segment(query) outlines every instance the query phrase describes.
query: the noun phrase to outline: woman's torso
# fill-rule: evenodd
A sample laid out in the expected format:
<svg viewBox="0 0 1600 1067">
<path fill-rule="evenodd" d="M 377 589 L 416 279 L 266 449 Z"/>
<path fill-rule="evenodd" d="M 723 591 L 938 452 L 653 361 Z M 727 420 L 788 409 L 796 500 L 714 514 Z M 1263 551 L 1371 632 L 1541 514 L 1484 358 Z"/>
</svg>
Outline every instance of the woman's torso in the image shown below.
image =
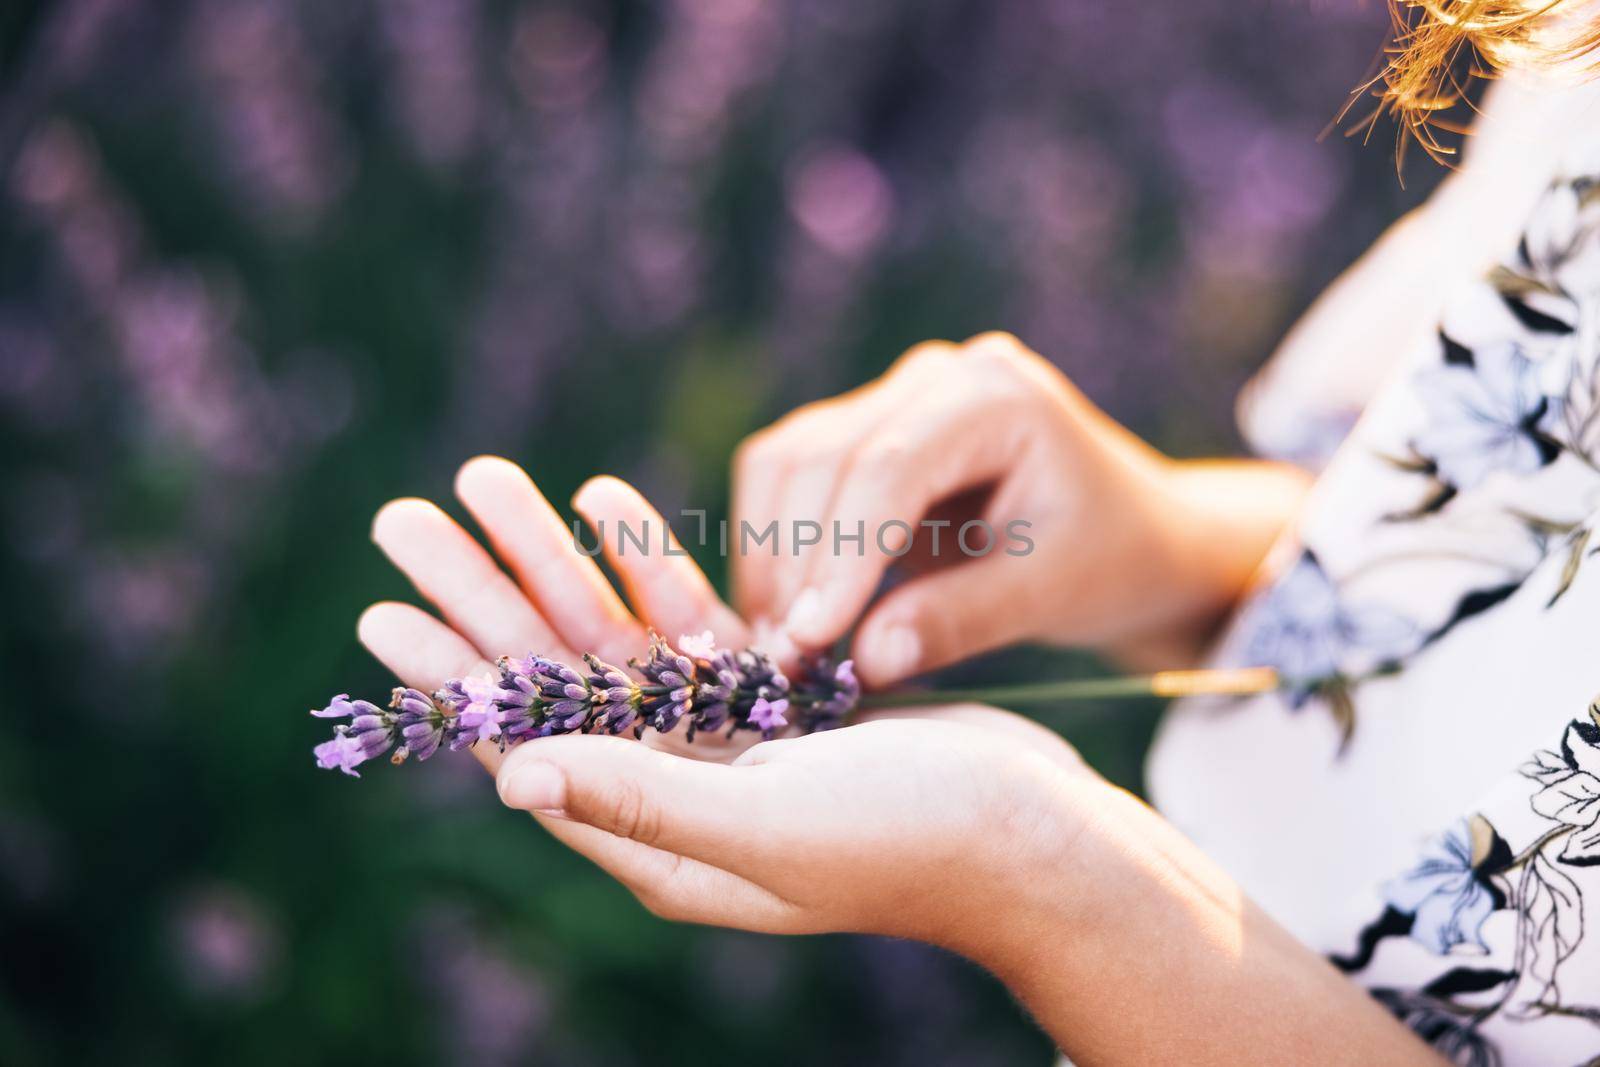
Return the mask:
<svg viewBox="0 0 1600 1067">
<path fill-rule="evenodd" d="M 1218 645 L 1216 664 L 1270 664 L 1298 682 L 1287 691 L 1245 699 L 1193 698 L 1169 711 L 1147 765 L 1153 798 L 1166 815 L 1234 875 L 1255 900 L 1314 948 L 1359 957 L 1351 966 L 1367 984 L 1428 989 L 1404 994 L 1408 1011 L 1437 1010 L 1452 1025 L 1550 1014 L 1550 981 L 1536 1010 L 1516 999 L 1529 980 L 1505 977 L 1497 988 L 1443 996 L 1435 963 L 1492 956 L 1505 974 L 1537 972 L 1528 955 L 1544 943 L 1571 976 L 1600 979 L 1600 933 L 1581 945 L 1570 932 L 1585 916 L 1577 860 L 1552 853 L 1543 868 L 1528 850 L 1586 815 L 1544 816 L 1556 770 L 1537 780 L 1524 768 L 1534 752 L 1561 755 L 1564 733 L 1600 690 L 1600 533 L 1591 530 L 1600 495 L 1600 192 L 1600 88 L 1514 94 L 1496 135 L 1477 150 L 1484 178 L 1462 177 L 1412 242 L 1482 220 L 1481 241 L 1498 243 L 1499 267 L 1477 261 L 1469 241 L 1448 250 L 1464 277 L 1428 308 L 1428 328 L 1406 329 L 1391 315 L 1389 333 L 1410 338 L 1404 354 L 1373 343 L 1351 316 L 1407 290 L 1384 273 L 1425 267 L 1431 250 L 1399 247 L 1358 272 L 1292 335 L 1288 350 L 1247 395 L 1242 421 L 1271 447 L 1294 454 L 1345 420 L 1354 394 L 1376 392 L 1322 474 L 1299 521 L 1267 560 L 1258 586 Z M 1489 823 L 1522 857 L 1492 877 L 1466 871 L 1460 888 L 1396 919 L 1409 891 L 1395 879 L 1410 870 L 1444 881 L 1450 865 L 1417 860 L 1425 841 L 1456 824 L 1467 837 Z M 1539 1048 L 1600 1052 L 1600 1027 L 1567 1013 L 1561 1029 L 1521 1030 Z M 1570 873 L 1575 889 L 1554 933 L 1529 926 L 1544 880 L 1558 897 Z M 1441 953 L 1402 950 L 1383 937 L 1383 922 L 1401 922 L 1423 943 L 1447 904 Z M 1523 233 L 1506 240 L 1505 212 L 1530 212 Z M 1471 981 L 1485 986 L 1499 972 L 1478 961 Z M 1588 916 L 1600 923 L 1600 886 Z M 1599 980 L 1581 1003 L 1600 1000 Z M 1341 348 L 1349 333 L 1366 343 Z"/>
</svg>

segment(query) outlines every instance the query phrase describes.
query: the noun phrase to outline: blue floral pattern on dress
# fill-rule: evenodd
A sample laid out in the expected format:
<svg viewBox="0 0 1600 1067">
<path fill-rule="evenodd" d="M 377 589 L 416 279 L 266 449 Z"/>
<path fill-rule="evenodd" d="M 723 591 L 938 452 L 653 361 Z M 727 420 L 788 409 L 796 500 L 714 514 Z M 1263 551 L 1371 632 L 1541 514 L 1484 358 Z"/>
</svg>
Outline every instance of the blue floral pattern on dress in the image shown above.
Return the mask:
<svg viewBox="0 0 1600 1067">
<path fill-rule="evenodd" d="M 1471 489 L 1496 472 L 1515 474 L 1535 471 L 1554 457 L 1549 431 L 1559 404 L 1540 391 L 1539 368 L 1515 343 L 1503 343 L 1475 350 L 1469 364 L 1454 362 L 1422 372 L 1415 386 L 1429 417 L 1415 444 L 1418 453 L 1428 459 L 1438 479 L 1456 490 Z"/>
<path fill-rule="evenodd" d="M 1506 604 L 1548 560 L 1556 564 L 1546 608 L 1563 599 L 1600 542 L 1600 183 L 1584 178 L 1558 182 L 1545 193 L 1515 253 L 1475 288 L 1455 321 L 1448 315 L 1429 359 L 1402 384 L 1403 418 L 1383 446 L 1359 444 L 1409 480 L 1384 487 L 1402 497 L 1415 485 L 1414 503 L 1386 513 L 1390 497 L 1375 502 L 1371 551 L 1337 555 L 1319 551 L 1314 528 L 1297 558 L 1245 606 L 1234 646 L 1249 663 L 1275 667 L 1288 681 L 1282 699 L 1290 710 L 1321 700 L 1350 737 L 1359 687 L 1377 676 L 1399 673 L 1470 620 Z M 1488 1067 L 1560 1047 L 1561 1062 L 1600 1063 L 1600 945 L 1585 949 L 1586 899 L 1600 899 L 1600 707 L 1565 726 L 1557 747 L 1536 752 L 1473 812 L 1450 825 L 1376 889 L 1378 909 L 1333 963 L 1365 983 L 1376 998 L 1452 1063 Z M 1487 568 L 1438 569 L 1423 623 L 1396 612 L 1382 581 L 1356 588 L 1352 575 L 1377 563 L 1398 566 L 1481 543 L 1478 535 L 1489 525 L 1517 547 Z M 1328 530 L 1348 552 L 1353 524 L 1342 515 Z M 1600 684 L 1599 639 L 1593 660 Z"/>
<path fill-rule="evenodd" d="M 1418 866 L 1384 886 L 1384 896 L 1391 908 L 1413 917 L 1410 936 L 1436 954 L 1444 954 L 1466 945 L 1487 952 L 1480 929 L 1497 905 L 1494 891 L 1481 874 L 1473 854 L 1471 824 L 1466 819 L 1440 837 L 1428 848 Z"/>
<path fill-rule="evenodd" d="M 1600 708 L 1592 704 L 1587 716 L 1568 725 L 1559 750 L 1540 751 L 1519 770 L 1532 820 L 1518 820 L 1510 807 L 1482 811 L 1457 823 L 1428 846 L 1418 864 L 1384 886 L 1385 912 L 1362 931 L 1355 954 L 1333 957 L 1334 964 L 1358 976 L 1372 964 L 1385 940 L 1404 936 L 1446 965 L 1431 980 L 1411 989 L 1379 986 L 1373 994 L 1410 1022 L 1428 1021 L 1427 1038 L 1459 1064 L 1495 1064 L 1502 1061 L 1494 1042 L 1479 1031 L 1499 1016 L 1524 1023 L 1545 1018 L 1586 1019 L 1595 1025 L 1595 1048 L 1600 1052 L 1600 984 L 1590 972 L 1571 982 L 1565 970 L 1585 936 L 1584 889 L 1593 887 L 1600 859 L 1595 833 L 1600 810 Z M 1524 839 L 1515 851 L 1494 823 L 1518 821 Z M 1496 913 L 1507 913 L 1512 920 L 1488 934 L 1486 930 Z M 1461 966 L 1456 960 L 1464 954 L 1483 958 L 1478 966 Z"/>
<path fill-rule="evenodd" d="M 1384 456 L 1395 467 L 1422 479 L 1417 503 L 1384 521 L 1475 522 L 1473 492 L 1496 480 L 1527 479 L 1564 459 L 1593 473 L 1585 515 L 1600 507 L 1600 198 L 1600 186 L 1591 178 L 1558 182 L 1546 192 L 1514 257 L 1491 273 L 1476 300 L 1492 302 L 1493 309 L 1473 308 L 1477 331 L 1462 338 L 1440 330 L 1436 360 L 1415 371 L 1409 386 L 1421 413 L 1406 456 Z M 1252 665 L 1273 666 L 1286 679 L 1285 700 L 1295 710 L 1320 697 L 1328 706 L 1348 742 L 1355 727 L 1354 689 L 1367 679 L 1401 670 L 1409 660 L 1461 624 L 1511 598 L 1536 567 L 1512 568 L 1491 586 L 1463 588 L 1442 622 L 1423 626 L 1382 605 L 1352 600 L 1309 543 L 1297 560 L 1245 606 L 1243 657 Z M 1566 565 L 1551 604 L 1560 598 L 1600 543 L 1588 521 L 1517 510 L 1512 515 L 1538 554 L 1565 553 Z"/>
</svg>

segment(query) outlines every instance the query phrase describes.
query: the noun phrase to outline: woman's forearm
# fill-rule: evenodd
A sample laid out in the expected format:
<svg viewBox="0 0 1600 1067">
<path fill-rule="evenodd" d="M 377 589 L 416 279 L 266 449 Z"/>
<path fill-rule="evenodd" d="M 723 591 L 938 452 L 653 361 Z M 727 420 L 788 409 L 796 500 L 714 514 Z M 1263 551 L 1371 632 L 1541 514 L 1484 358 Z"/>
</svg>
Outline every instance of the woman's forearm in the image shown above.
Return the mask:
<svg viewBox="0 0 1600 1067">
<path fill-rule="evenodd" d="M 1073 787 L 1062 803 L 1103 807 L 1105 814 L 1063 847 L 1070 854 L 1044 859 L 965 950 L 987 965 L 1013 990 L 1076 1064 L 1171 1064 L 1439 1064 L 1436 1055 L 1359 988 L 1256 908 L 1226 876 L 1159 817 L 1130 796 L 1098 782 Z"/>
<path fill-rule="evenodd" d="M 1230 615 L 1267 551 L 1300 509 L 1312 480 L 1304 470 L 1287 464 L 1256 460 L 1164 461 L 1158 472 L 1159 490 L 1151 494 L 1150 543 L 1137 547 L 1138 566 L 1130 565 L 1129 573 L 1142 572 L 1158 592 L 1159 605 L 1153 616 L 1104 646 L 1103 651 L 1134 669 L 1156 669 L 1192 664 L 1202 655 L 1222 621 Z"/>
</svg>

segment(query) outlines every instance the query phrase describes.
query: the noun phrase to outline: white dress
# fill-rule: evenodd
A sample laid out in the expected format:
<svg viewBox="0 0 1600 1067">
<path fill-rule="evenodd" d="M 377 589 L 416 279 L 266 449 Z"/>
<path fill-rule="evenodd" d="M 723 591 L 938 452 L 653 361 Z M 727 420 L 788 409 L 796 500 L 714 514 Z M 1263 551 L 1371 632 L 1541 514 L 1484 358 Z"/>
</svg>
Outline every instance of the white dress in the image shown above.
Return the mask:
<svg viewBox="0 0 1600 1067">
<path fill-rule="evenodd" d="M 1449 1058 L 1464 1064 L 1573 1064 L 1600 1062 L 1600 709 L 1600 496 L 1600 87 L 1498 86 L 1469 166 L 1328 295 L 1243 398 L 1242 423 L 1260 449 L 1306 461 L 1343 434 L 1291 535 L 1277 547 L 1213 657 L 1218 665 L 1271 664 L 1294 683 L 1283 692 L 1246 699 L 1194 698 L 1174 707 L 1163 724 L 1147 768 L 1154 802 L 1288 929 L 1331 958 Z"/>
</svg>

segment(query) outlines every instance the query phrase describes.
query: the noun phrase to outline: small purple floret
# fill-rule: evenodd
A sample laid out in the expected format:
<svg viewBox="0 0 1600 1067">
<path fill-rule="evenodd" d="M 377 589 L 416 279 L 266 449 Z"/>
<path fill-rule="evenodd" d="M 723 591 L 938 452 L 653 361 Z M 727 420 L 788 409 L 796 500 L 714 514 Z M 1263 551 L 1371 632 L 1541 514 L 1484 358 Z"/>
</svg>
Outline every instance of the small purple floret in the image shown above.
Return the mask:
<svg viewBox="0 0 1600 1067">
<path fill-rule="evenodd" d="M 765 698 L 757 698 L 750 712 L 749 722 L 764 733 L 769 734 L 788 725 L 788 721 L 784 714 L 788 709 L 790 701 L 781 698 L 775 701 L 770 701 Z"/>
<path fill-rule="evenodd" d="M 378 709 L 367 701 L 361 700 L 351 701 L 348 694 L 341 694 L 332 698 L 327 706 L 320 710 L 313 710 L 309 713 L 314 717 L 323 718 L 350 718 L 364 714 L 376 713 Z"/>
<path fill-rule="evenodd" d="M 402 741 L 392 758 L 397 763 L 411 756 L 423 761 L 435 753 L 443 740 L 447 721 L 442 711 L 426 694 L 414 689 L 399 687 L 393 691 L 390 706 L 394 713 L 394 723 Z"/>
</svg>

